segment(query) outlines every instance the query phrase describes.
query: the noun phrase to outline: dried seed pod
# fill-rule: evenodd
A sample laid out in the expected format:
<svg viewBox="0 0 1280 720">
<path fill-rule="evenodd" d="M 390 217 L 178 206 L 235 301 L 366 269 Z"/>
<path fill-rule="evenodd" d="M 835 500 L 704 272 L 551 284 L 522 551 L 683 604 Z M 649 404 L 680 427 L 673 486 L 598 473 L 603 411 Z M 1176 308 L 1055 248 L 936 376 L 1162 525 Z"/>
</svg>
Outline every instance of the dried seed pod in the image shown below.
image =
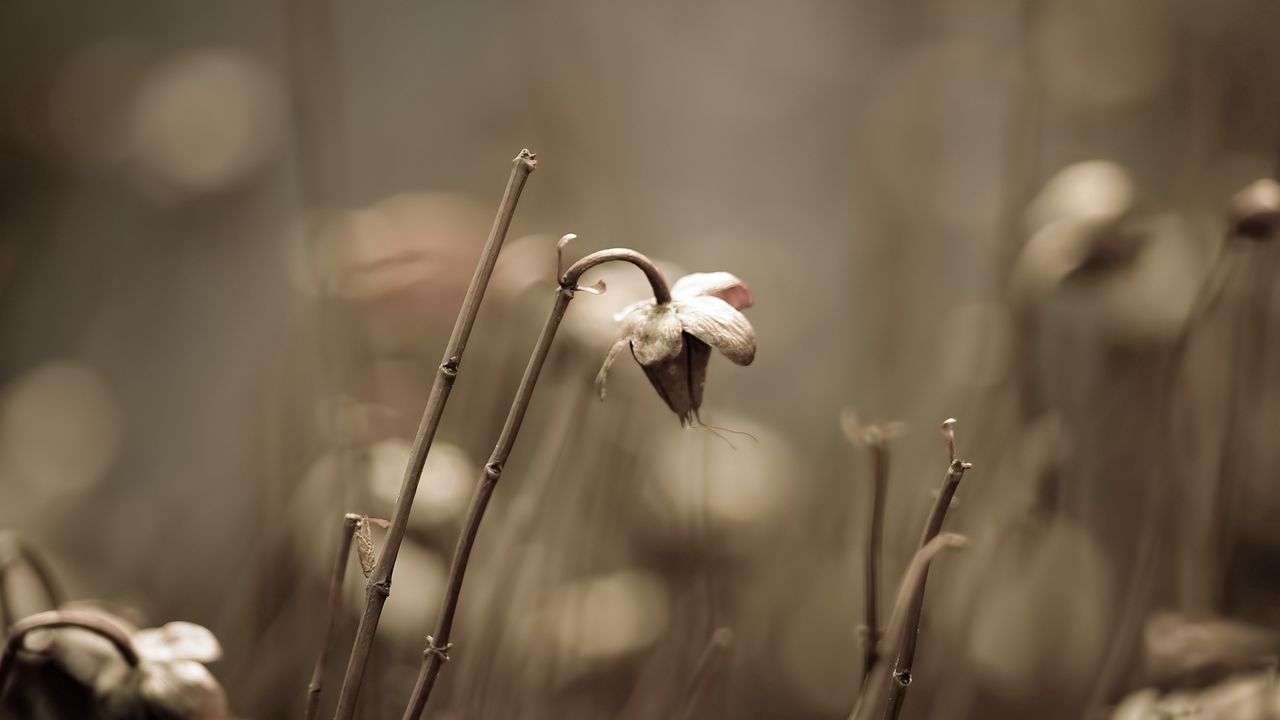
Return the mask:
<svg viewBox="0 0 1280 720">
<path fill-rule="evenodd" d="M 371 534 L 369 518 L 365 515 L 357 526 L 356 539 L 357 553 L 363 574 L 368 579 L 376 563 L 376 550 Z"/>
</svg>

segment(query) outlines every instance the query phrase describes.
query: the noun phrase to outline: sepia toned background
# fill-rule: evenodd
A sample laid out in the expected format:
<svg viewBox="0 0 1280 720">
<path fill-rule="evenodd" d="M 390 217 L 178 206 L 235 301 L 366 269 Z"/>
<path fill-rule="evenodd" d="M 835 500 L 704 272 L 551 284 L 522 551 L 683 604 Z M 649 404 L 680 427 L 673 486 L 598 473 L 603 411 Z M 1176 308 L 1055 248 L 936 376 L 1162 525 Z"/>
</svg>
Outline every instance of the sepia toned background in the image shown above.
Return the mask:
<svg viewBox="0 0 1280 720">
<path fill-rule="evenodd" d="M 1266 0 L 697 3 L 510 2 L 10 2 L 0 5 L 0 523 L 44 551 L 71 597 L 99 600 L 153 625 L 180 618 L 210 627 L 225 649 L 212 668 L 240 718 L 298 717 L 323 622 L 326 584 L 344 512 L 388 517 L 429 387 L 517 151 L 538 154 L 423 481 L 363 696 L 362 718 L 399 718 L 438 605 L 461 517 L 553 296 L 557 237 L 576 232 L 568 257 L 620 245 L 653 255 L 670 275 L 726 269 L 750 284 L 759 350 L 750 368 L 712 358 L 701 429 L 682 429 L 629 360 L 616 366 L 604 404 L 590 386 L 617 330 L 611 314 L 648 291 L 633 268 L 603 272 L 609 292 L 574 302 L 480 536 L 447 666 L 429 718 L 658 718 L 677 714 L 698 660 L 718 627 L 733 634 L 696 714 L 708 718 L 846 718 L 861 680 L 865 545 L 871 506 L 870 450 L 857 442 L 863 423 L 904 423 L 891 448 L 881 601 L 886 616 L 948 463 L 938 423 L 957 417 L 960 456 L 973 463 L 947 520 L 972 546 L 940 559 L 931 578 L 907 718 L 1079 718 L 1096 694 L 1110 706 L 1147 687 L 1147 699 L 1204 686 L 1263 699 L 1206 717 L 1263 718 L 1280 707 L 1274 688 L 1253 682 L 1277 651 L 1280 478 L 1279 249 L 1231 233 L 1231 198 L 1280 163 L 1280 7 Z M 364 591 L 353 563 L 336 656 L 348 650 Z M 27 577 L 15 578 L 20 609 L 44 610 Z M 325 702 L 334 701 L 344 662 L 332 660 Z"/>
</svg>

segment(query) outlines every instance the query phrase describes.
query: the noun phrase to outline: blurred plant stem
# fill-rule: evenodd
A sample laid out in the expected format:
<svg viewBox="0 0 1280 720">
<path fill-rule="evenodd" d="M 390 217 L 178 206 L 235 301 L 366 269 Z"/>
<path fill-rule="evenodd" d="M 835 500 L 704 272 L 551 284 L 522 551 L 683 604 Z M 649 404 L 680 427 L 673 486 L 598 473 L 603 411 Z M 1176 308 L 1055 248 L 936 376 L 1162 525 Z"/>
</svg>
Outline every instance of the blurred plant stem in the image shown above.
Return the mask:
<svg viewBox="0 0 1280 720">
<path fill-rule="evenodd" d="M 677 720 L 695 720 L 711 679 L 723 658 L 732 645 L 734 636 L 732 630 L 727 627 L 720 627 L 714 631 L 696 665 L 680 709 L 674 716 Z"/>
<path fill-rule="evenodd" d="M 927 581 L 928 565 L 924 564 L 918 584 L 910 598 L 899 651 L 894 666 L 884 715 L 886 719 L 896 720 L 900 715 L 907 691 L 912 679 L 911 675 L 919 632 L 919 627 Z M 958 459 L 955 442 L 955 419 L 948 419 L 941 425 L 950 460 L 950 465 L 929 517 L 921 542 L 921 548 L 925 547 L 939 535 L 961 480 L 971 465 Z"/>
<path fill-rule="evenodd" d="M 390 592 L 393 568 L 408 525 L 409 516 L 428 453 L 459 370 L 462 357 L 495 265 L 508 231 L 521 193 L 529 175 L 536 167 L 535 156 L 526 149 L 521 151 L 513 161 L 514 165 L 493 226 L 466 294 L 435 379 L 414 442 L 409 463 L 399 492 L 383 550 L 369 579 L 366 601 L 341 689 L 335 719 L 351 720 L 355 714 L 360 689 L 383 607 Z"/>
<path fill-rule="evenodd" d="M 334 632 L 343 607 L 343 590 L 347 566 L 354 533 L 361 520 L 361 515 L 346 513 L 343 519 L 338 548 L 335 558 L 329 589 L 327 604 L 327 616 L 321 640 L 320 649 L 308 688 L 305 716 L 306 720 L 314 720 L 318 715 L 324 672 Z"/>
<path fill-rule="evenodd" d="M 867 720 L 875 715 L 875 711 L 880 704 L 879 688 L 889 682 L 888 672 L 890 667 L 882 658 L 894 657 L 899 652 L 906 632 L 912 628 L 907 624 L 916 600 L 923 597 L 928 569 L 934 557 L 945 548 L 959 549 L 966 547 L 969 541 L 963 536 L 952 533 L 944 533 L 931 538 L 917 551 L 903 576 L 895 602 L 894 610 L 886 627 L 885 637 L 893 643 L 886 647 L 868 679 L 864 691 L 860 693 L 848 720 Z M 889 684 L 894 686 L 898 685 L 896 676 Z M 886 718 L 889 711 L 886 705 Z"/>
<path fill-rule="evenodd" d="M 567 308 L 579 288 L 578 283 L 584 273 L 601 264 L 616 261 L 628 262 L 643 270 L 650 283 L 658 305 L 672 301 L 666 279 L 649 258 L 629 249 L 607 249 L 590 254 L 572 265 L 561 276 L 555 302 L 533 350 L 492 453 L 473 494 L 462 531 L 456 544 L 443 603 L 434 633 L 429 636 L 420 671 L 404 715 L 404 720 L 417 720 L 424 710 L 443 663 L 449 659 L 450 639 L 466 570 L 483 515 L 504 469 L 530 403 L 534 389 Z"/>
<path fill-rule="evenodd" d="M 1179 533 L 1174 539 L 1183 546 L 1179 550 L 1179 603 L 1200 613 L 1219 613 L 1225 579 L 1222 558 L 1230 554 L 1230 523 L 1226 506 L 1230 504 L 1232 463 L 1238 460 L 1230 444 L 1240 430 L 1236 426 L 1242 397 L 1258 391 L 1245 387 L 1236 387 L 1227 392 L 1225 420 L 1219 430 L 1224 447 L 1216 468 L 1216 481 L 1213 494 L 1206 498 L 1170 498 L 1172 492 L 1186 493 L 1189 481 L 1179 476 L 1191 462 L 1173 453 L 1160 453 L 1157 472 L 1149 473 L 1138 529 L 1134 568 L 1122 599 L 1119 617 L 1086 706 L 1086 714 L 1099 712 L 1120 693 L 1141 636 L 1161 554 L 1168 536 L 1159 523 L 1179 508 L 1173 505 L 1176 500 L 1192 503 L 1208 516 L 1208 527 L 1196 527 L 1179 514 Z M 1258 241 L 1272 240 L 1278 213 L 1272 201 L 1264 201 L 1255 193 L 1261 186 L 1255 182 L 1234 196 L 1227 211 L 1227 232 L 1204 278 L 1189 316 L 1169 351 L 1156 418 L 1167 418 L 1172 426 L 1161 429 L 1170 437 L 1194 437 L 1198 428 L 1179 425 L 1201 417 L 1197 412 L 1186 413 L 1172 406 L 1190 354 L 1190 346 L 1214 313 L 1222 312 L 1229 288 L 1236 283 L 1267 289 L 1273 285 L 1274 268 L 1255 255 Z M 1252 359 L 1258 352 L 1240 341 L 1265 337 L 1264 321 L 1258 320 L 1256 325 L 1245 329 L 1217 352 L 1237 362 L 1231 381 L 1245 384 L 1257 374 L 1239 367 L 1238 361 Z M 1273 180 L 1262 197 L 1275 197 Z M 1243 268 L 1245 275 L 1236 275 L 1235 268 Z M 1245 322 L 1239 315 L 1227 319 Z"/>
<path fill-rule="evenodd" d="M 861 688 L 865 691 L 867 680 L 878 659 L 878 649 L 881 638 L 878 615 L 880 561 L 882 553 L 883 524 L 889 465 L 889 455 L 886 438 L 878 433 L 868 444 L 871 454 L 873 488 L 872 507 L 866 547 L 865 576 L 865 621 L 862 636 L 864 658 Z"/>
<path fill-rule="evenodd" d="M 13 625 L 0 660 L 0 700 L 2 700 L 9 677 L 16 662 L 16 655 L 22 647 L 27 633 L 38 630 L 64 628 L 77 628 L 96 634 L 108 641 L 119 653 L 122 659 L 132 668 L 139 664 L 139 656 L 126 631 L 97 614 L 75 611 L 59 611 L 55 610 L 31 615 Z"/>
<path fill-rule="evenodd" d="M 0 624 L 0 633 L 5 633 L 17 619 L 10 594 L 9 587 L 10 574 L 16 566 L 22 565 L 30 569 L 45 595 L 51 610 L 61 606 L 65 599 L 64 594 L 44 556 L 28 543 L 15 531 L 8 531 L 0 539 Z"/>
</svg>

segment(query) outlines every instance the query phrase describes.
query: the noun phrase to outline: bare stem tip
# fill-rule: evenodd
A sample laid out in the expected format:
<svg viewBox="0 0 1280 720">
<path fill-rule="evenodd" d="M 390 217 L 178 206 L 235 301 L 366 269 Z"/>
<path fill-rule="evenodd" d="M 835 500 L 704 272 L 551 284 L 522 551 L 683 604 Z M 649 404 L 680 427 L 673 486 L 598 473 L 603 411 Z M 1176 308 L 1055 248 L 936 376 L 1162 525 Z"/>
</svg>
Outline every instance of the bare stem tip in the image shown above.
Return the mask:
<svg viewBox="0 0 1280 720">
<path fill-rule="evenodd" d="M 941 431 L 945 441 L 951 461 L 955 463 L 957 456 L 955 430 L 957 422 L 955 418 L 947 418 L 941 425 Z"/>
</svg>

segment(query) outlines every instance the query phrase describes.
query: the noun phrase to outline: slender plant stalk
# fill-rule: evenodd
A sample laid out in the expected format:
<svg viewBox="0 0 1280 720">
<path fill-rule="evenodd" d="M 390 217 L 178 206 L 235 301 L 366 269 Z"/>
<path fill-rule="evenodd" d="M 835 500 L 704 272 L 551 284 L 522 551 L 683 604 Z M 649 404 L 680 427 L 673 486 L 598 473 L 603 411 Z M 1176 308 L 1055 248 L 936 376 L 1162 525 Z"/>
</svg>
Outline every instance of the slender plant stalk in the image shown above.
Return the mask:
<svg viewBox="0 0 1280 720">
<path fill-rule="evenodd" d="M 889 464 L 889 456 L 886 439 L 877 436 L 869 445 L 872 460 L 873 498 L 866 551 L 865 572 L 865 621 L 862 638 L 864 653 L 862 687 L 865 691 L 868 678 L 879 657 L 879 645 L 881 638 L 878 616 L 880 562 L 882 555 L 883 524 Z"/>
<path fill-rule="evenodd" d="M 0 627 L 4 628 L 0 631 L 0 635 L 7 634 L 9 628 L 14 622 L 16 617 L 9 594 L 8 585 L 8 577 L 9 567 L 7 566 L 0 570 Z"/>
<path fill-rule="evenodd" d="M 678 720 L 692 720 L 696 717 L 711 680 L 721 661 L 732 645 L 734 636 L 732 630 L 727 627 L 721 627 L 713 632 L 696 665 L 680 710 L 674 717 Z"/>
<path fill-rule="evenodd" d="M 928 569 L 926 565 L 906 611 L 906 619 L 889 689 L 884 718 L 888 720 L 897 720 L 901 712 L 912 677 L 913 663 L 918 640 L 920 618 L 922 613 Z M 929 517 L 921 542 L 922 548 L 938 537 L 960 482 L 971 465 L 957 458 L 955 444 L 955 419 L 947 419 L 942 427 L 950 458 L 950 465 Z"/>
<path fill-rule="evenodd" d="M 883 657 L 892 657 L 899 652 L 904 638 L 910 628 L 909 622 L 916 599 L 923 596 L 929 566 L 936 555 L 944 549 L 958 549 L 966 547 L 968 542 L 965 537 L 952 533 L 940 534 L 926 542 L 915 554 L 905 573 L 899 588 L 893 612 L 886 628 L 885 637 L 893 644 L 886 647 L 881 660 L 877 662 L 850 715 L 848 720 L 866 720 L 874 716 L 881 696 L 879 689 L 890 681 L 888 673 L 890 666 L 883 661 Z"/>
<path fill-rule="evenodd" d="M 308 688 L 306 707 L 304 716 L 306 720 L 314 720 L 318 715 L 324 675 L 331 643 L 343 606 L 343 590 L 347 566 L 354 533 L 361 520 L 361 515 L 346 513 L 341 528 L 339 547 L 335 557 L 328 594 L 327 617 L 319 651 Z"/>
<path fill-rule="evenodd" d="M 1102 659 L 1085 708 L 1085 717 L 1100 713 L 1124 680 L 1123 668 L 1132 658 L 1134 640 L 1139 637 L 1144 619 L 1144 608 L 1149 599 L 1162 542 L 1157 525 L 1169 509 L 1169 476 L 1174 474 L 1179 464 L 1163 453 L 1158 459 L 1160 471 L 1149 474 L 1144 502 L 1138 525 L 1139 530 L 1133 570 L 1130 574 L 1111 642 Z M 1171 400 L 1177 389 L 1177 376 L 1183 371 L 1198 323 L 1219 307 L 1231 276 L 1232 243 L 1241 241 L 1234 234 L 1234 229 L 1229 229 L 1198 293 L 1190 313 L 1169 353 L 1169 362 L 1165 367 L 1158 417 L 1178 418 L 1185 415 L 1171 409 Z M 1219 480 L 1226 475 L 1227 465 L 1232 459 L 1225 452 L 1217 467 Z M 1229 442 L 1235 411 L 1229 411 L 1223 437 Z M 1233 408 L 1239 396 L 1233 392 L 1228 395 L 1229 407 Z M 1221 507 L 1214 507 L 1211 512 L 1221 514 Z M 1222 527 L 1220 519 L 1217 524 L 1220 531 Z"/>
<path fill-rule="evenodd" d="M 335 720 L 352 720 L 355 714 L 360 690 L 382 610 L 390 591 L 394 565 L 408 525 L 409 515 L 428 453 L 459 370 L 462 357 L 495 265 L 511 223 L 518 200 L 529 175 L 536 167 L 534 155 L 523 149 L 514 160 L 514 165 L 494 223 L 462 305 L 436 376 L 413 445 L 411 456 L 395 506 L 383 549 L 368 582 L 366 601 L 341 689 Z"/>
<path fill-rule="evenodd" d="M 465 574 L 482 518 L 516 440 L 538 379 L 559 326 L 578 288 L 578 281 L 585 272 L 603 263 L 615 261 L 629 262 L 640 268 L 647 276 L 658 304 L 671 302 L 670 290 L 660 271 L 647 257 L 629 249 L 609 249 L 590 254 L 572 265 L 561 277 L 554 305 L 534 348 L 514 397 L 505 423 L 473 494 L 463 528 L 456 544 L 446 589 L 435 631 L 428 639 L 418 677 L 403 718 L 407 720 L 418 720 L 425 708 L 443 663 L 449 659 L 450 639 Z"/>
<path fill-rule="evenodd" d="M 78 628 L 97 634 L 111 643 L 130 667 L 136 667 L 139 663 L 139 656 L 126 631 L 99 615 L 85 612 L 54 610 L 31 615 L 14 624 L 0 659 L 0 699 L 2 699 L 16 660 L 17 654 L 22 647 L 26 634 L 39 629 Z"/>
<path fill-rule="evenodd" d="M 8 596 L 8 574 L 17 565 L 24 565 L 31 571 L 44 594 L 47 602 L 51 609 L 57 609 L 65 600 L 65 594 L 45 557 L 15 532 L 11 531 L 3 535 L 2 543 L 3 547 L 3 556 L 0 560 L 0 605 L 6 613 L 11 612 L 11 600 Z M 5 628 L 14 620 L 6 615 Z"/>
</svg>

